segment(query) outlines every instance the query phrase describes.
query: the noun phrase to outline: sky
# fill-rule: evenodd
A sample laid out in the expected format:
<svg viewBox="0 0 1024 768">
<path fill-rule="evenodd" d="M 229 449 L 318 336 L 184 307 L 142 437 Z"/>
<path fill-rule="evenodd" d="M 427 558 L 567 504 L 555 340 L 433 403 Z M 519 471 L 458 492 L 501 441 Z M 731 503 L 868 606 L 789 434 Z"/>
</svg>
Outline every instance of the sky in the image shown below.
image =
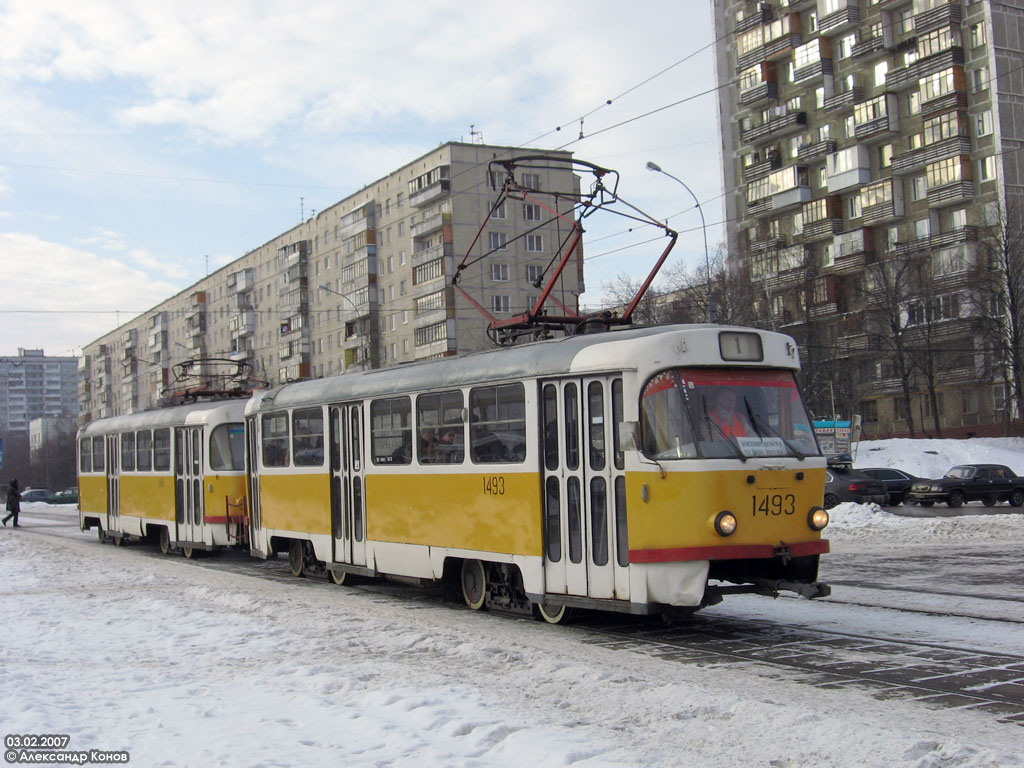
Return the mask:
<svg viewBox="0 0 1024 768">
<path fill-rule="evenodd" d="M 48 355 L 74 355 L 86 344 L 335 202 L 447 141 L 470 141 L 475 130 L 487 144 L 573 150 L 578 158 L 620 171 L 620 195 L 683 233 L 672 257 L 691 267 L 704 261 L 700 211 L 704 212 L 711 252 L 721 240 L 721 177 L 709 0 L 653 0 L 627 7 L 611 0 L 466 4 L 445 0 L 367 4 L 341 0 L 313 0 L 299 5 L 272 0 L 155 3 L 138 0 L 0 0 L 0 355 L 16 354 L 18 348 L 44 348 Z M 664 245 L 620 218 L 601 223 L 593 216 L 585 237 L 587 304 L 601 301 L 601 286 L 621 274 L 643 276 Z M 645 170 L 649 159 L 685 182 L 702 205 L 672 178 Z"/>
<path fill-rule="evenodd" d="M 1024 766 L 1021 724 L 1003 723 L 991 709 L 946 706 L 865 685 L 816 686 L 812 675 L 751 662 L 675 662 L 667 655 L 621 648 L 575 626 L 560 627 L 360 588 L 331 586 L 326 580 L 254 578 L 245 572 L 207 569 L 180 557 L 158 557 L 146 545 L 101 546 L 92 531 L 79 532 L 73 505 L 23 504 L 22 529 L 0 528 L 0 589 L 5 613 L 0 629 L 0 718 L 10 734 L 68 734 L 68 750 L 127 750 L 132 765 L 291 766 L 297 765 L 627 768 L 634 766 L 893 766 L 978 768 Z M 1021 656 L 1021 583 L 1007 578 L 1024 542 L 1022 516 L 1005 505 L 981 517 L 975 504 L 956 510 L 958 517 L 902 518 L 874 507 L 843 503 L 832 510 L 831 554 L 823 556 L 821 578 L 834 584 L 832 597 L 812 601 L 736 594 L 695 616 L 696 626 L 721 619 L 760 623 L 785 637 L 823 635 L 817 659 L 864 664 L 857 639 L 880 638 L 880 653 L 902 641 L 916 644 L 890 654 L 887 665 L 907 664 L 927 674 L 931 653 L 992 655 Z M 1021 461 L 1020 441 L 874 441 L 874 459 L 922 475 L 957 462 L 962 444 L 971 445 L 981 460 Z M 872 574 L 863 561 L 891 566 Z M 639 620 L 617 617 L 609 626 Z"/>
</svg>

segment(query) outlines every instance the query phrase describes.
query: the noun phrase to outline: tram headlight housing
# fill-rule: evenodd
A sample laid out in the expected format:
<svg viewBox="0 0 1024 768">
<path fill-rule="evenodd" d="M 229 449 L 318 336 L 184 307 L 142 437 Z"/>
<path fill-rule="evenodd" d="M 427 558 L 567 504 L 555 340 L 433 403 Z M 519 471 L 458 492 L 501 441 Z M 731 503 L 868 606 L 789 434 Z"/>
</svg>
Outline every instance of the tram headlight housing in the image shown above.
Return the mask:
<svg viewBox="0 0 1024 768">
<path fill-rule="evenodd" d="M 815 531 L 822 531 L 829 523 L 829 515 L 827 511 L 821 507 L 815 506 L 809 511 L 807 520 L 810 528 Z"/>
<path fill-rule="evenodd" d="M 727 537 L 734 533 L 738 525 L 736 517 L 730 511 L 720 511 L 714 519 L 714 529 L 720 536 Z"/>
</svg>

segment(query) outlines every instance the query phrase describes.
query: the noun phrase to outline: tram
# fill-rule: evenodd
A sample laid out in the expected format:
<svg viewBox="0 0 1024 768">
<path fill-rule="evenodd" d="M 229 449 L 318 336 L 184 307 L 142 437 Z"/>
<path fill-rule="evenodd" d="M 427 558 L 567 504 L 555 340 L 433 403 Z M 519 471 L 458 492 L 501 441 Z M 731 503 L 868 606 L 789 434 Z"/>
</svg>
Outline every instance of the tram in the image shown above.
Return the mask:
<svg viewBox="0 0 1024 768">
<path fill-rule="evenodd" d="M 796 344 L 786 335 L 754 329 L 697 325 L 631 329 L 568 337 L 451 358 L 294 383 L 255 393 L 246 403 L 244 417 L 250 552 L 261 558 L 287 552 L 293 574 L 325 574 L 341 585 L 352 575 L 455 583 L 469 608 L 529 613 L 556 624 L 578 607 L 641 614 L 693 611 L 739 591 L 774 595 L 785 589 L 810 598 L 829 594 L 828 586 L 817 582 L 818 559 L 829 547 L 821 533 L 829 519 L 822 505 L 826 471 L 794 378 L 799 366 Z M 111 441 L 110 430 L 143 428 L 142 415 L 86 429 Z M 145 532 L 146 519 L 135 505 L 129 519 L 123 514 L 110 531 Z M 102 480 L 90 494 L 102 509 Z M 82 513 L 96 526 L 113 518 Z M 731 399 L 732 413 L 723 419 L 719 409 Z M 217 422 L 236 426 L 237 411 Z"/>
<path fill-rule="evenodd" d="M 219 401 L 193 403 L 94 421 L 83 427 L 78 433 L 79 503 L 81 529 L 96 529 L 100 540 L 120 544 L 132 538 L 143 538 L 158 544 L 164 554 L 179 548 L 189 558 L 199 552 L 240 545 L 247 536 L 246 516 L 243 414 L 246 400 Z"/>
</svg>

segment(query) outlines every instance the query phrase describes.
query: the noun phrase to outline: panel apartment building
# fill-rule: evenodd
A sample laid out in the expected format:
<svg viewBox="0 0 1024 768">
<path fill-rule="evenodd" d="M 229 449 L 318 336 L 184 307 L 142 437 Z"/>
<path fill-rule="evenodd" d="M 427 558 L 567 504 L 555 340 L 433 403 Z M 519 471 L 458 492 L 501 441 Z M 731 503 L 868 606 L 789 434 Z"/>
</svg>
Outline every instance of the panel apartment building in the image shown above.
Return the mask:
<svg viewBox="0 0 1024 768">
<path fill-rule="evenodd" d="M 1007 379 L 997 374 L 978 322 L 1003 308 L 979 295 L 977 276 L 984 267 L 986 239 L 1022 190 L 1024 131 L 1024 6 L 987 0 L 713 0 L 721 136 L 730 267 L 747 273 L 773 326 L 800 339 L 804 360 L 826 372 L 828 387 L 817 387 L 818 414 L 826 410 L 825 391 L 864 416 L 866 436 L 906 435 L 912 422 L 918 434 L 935 434 L 931 414 L 938 410 L 942 435 L 995 434 L 1012 416 Z M 893 352 L 897 336 L 907 352 Z"/>
<path fill-rule="evenodd" d="M 569 168 L 570 153 L 448 142 L 344 199 L 220 269 L 84 348 L 79 371 L 80 422 L 153 408 L 165 390 L 179 387 L 175 376 L 184 362 L 215 357 L 250 364 L 255 376 L 273 385 L 304 378 L 316 378 L 490 348 L 486 319 L 452 287 L 453 272 L 486 222 L 471 259 L 477 261 L 461 273 L 458 284 L 497 319 L 522 311 L 540 296 L 537 280 L 543 276 L 567 229 L 536 203 L 509 200 L 489 216 L 501 181 L 488 173 L 488 163 L 522 154 L 541 154 L 562 160 L 519 181 L 539 189 L 569 192 L 560 212 L 572 214 L 571 195 L 579 193 L 579 181 Z M 583 288 L 581 250 L 554 293 L 561 303 L 575 311 Z"/>
<path fill-rule="evenodd" d="M 0 434 L 21 437 L 27 442 L 29 436 L 30 422 L 36 419 L 74 417 L 78 409 L 77 386 L 77 374 L 78 358 L 46 356 L 43 349 L 19 349 L 17 356 L 0 356 Z"/>
</svg>

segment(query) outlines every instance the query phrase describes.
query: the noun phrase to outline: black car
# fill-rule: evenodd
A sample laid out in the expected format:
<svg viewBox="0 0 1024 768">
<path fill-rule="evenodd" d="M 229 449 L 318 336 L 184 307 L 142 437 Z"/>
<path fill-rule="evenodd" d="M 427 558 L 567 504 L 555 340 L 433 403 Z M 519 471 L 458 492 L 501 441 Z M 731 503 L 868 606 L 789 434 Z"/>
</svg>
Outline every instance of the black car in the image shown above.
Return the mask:
<svg viewBox="0 0 1024 768">
<path fill-rule="evenodd" d="M 824 501 L 824 508 L 830 509 L 840 503 L 851 502 L 863 504 L 874 503 L 882 505 L 888 501 L 888 495 L 882 482 L 851 468 L 850 464 L 838 457 L 839 460 L 829 459 L 826 474 L 826 483 Z"/>
<path fill-rule="evenodd" d="M 902 470 L 893 468 L 859 468 L 858 471 L 882 482 L 888 494 L 888 504 L 894 506 L 901 504 L 904 500 L 913 483 L 921 481 L 921 479 Z"/>
<path fill-rule="evenodd" d="M 987 506 L 994 506 L 1002 501 L 1007 501 L 1014 507 L 1024 506 L 1024 477 L 1019 477 L 1006 466 L 993 464 L 966 464 L 952 467 L 943 478 L 935 480 L 922 480 L 914 483 L 906 496 L 907 500 L 928 507 L 937 502 L 944 502 L 950 507 L 959 507 L 967 501 L 981 501 Z"/>
</svg>

